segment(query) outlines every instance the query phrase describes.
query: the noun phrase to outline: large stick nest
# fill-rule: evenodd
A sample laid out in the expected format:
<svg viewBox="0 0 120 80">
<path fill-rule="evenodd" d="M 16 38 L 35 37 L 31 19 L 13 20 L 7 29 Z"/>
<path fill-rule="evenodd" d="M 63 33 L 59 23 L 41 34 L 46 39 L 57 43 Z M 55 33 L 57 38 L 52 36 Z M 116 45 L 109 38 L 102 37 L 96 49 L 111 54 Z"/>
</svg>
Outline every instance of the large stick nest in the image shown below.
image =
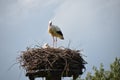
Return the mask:
<svg viewBox="0 0 120 80">
<path fill-rule="evenodd" d="M 48 47 L 50 48 L 29 48 L 25 51 L 22 51 L 22 53 L 19 57 L 19 61 L 21 66 L 27 71 L 34 71 L 39 70 L 39 71 L 43 70 L 41 71 L 46 70 L 60 70 L 65 72 L 74 71 L 78 71 L 81 75 L 83 70 L 81 69 L 85 69 L 84 63 L 85 64 L 86 64 L 86 60 L 85 62 L 83 58 L 82 58 L 80 50 L 72 50 L 68 48 L 54 48 Z"/>
</svg>

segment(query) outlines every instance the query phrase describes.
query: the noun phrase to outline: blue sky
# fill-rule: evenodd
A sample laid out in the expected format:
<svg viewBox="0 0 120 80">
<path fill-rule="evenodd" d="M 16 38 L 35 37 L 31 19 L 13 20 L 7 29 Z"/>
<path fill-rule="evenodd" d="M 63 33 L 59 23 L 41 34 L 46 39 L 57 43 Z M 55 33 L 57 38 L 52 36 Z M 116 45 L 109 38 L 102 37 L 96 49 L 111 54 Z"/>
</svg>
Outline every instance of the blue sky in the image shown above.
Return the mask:
<svg viewBox="0 0 120 80">
<path fill-rule="evenodd" d="M 83 54 L 87 56 L 83 58 L 89 63 L 86 65 L 87 71 L 85 72 L 91 71 L 93 65 L 99 67 L 100 63 L 104 64 L 105 69 L 109 69 L 109 64 L 113 62 L 115 57 L 119 57 L 120 59 L 120 0 L 0 0 L 0 79 L 5 80 L 9 79 L 11 80 L 15 80 L 26 79 L 24 70 L 19 68 L 19 63 L 9 70 L 8 69 L 10 66 L 16 62 L 16 58 L 20 55 L 20 51 L 25 50 L 26 50 L 26 47 L 33 47 L 38 44 L 42 45 L 45 43 L 49 43 L 49 45 L 52 45 L 52 39 L 50 35 L 47 32 L 48 21 L 51 20 L 53 21 L 53 24 L 58 25 L 61 29 L 64 35 L 65 39 L 64 41 L 59 40 L 58 43 L 59 46 L 63 46 L 67 47 L 70 40 L 71 42 L 70 48 L 75 49 L 83 49 L 82 55 Z M 65 79 L 68 80 L 70 79 Z"/>
</svg>

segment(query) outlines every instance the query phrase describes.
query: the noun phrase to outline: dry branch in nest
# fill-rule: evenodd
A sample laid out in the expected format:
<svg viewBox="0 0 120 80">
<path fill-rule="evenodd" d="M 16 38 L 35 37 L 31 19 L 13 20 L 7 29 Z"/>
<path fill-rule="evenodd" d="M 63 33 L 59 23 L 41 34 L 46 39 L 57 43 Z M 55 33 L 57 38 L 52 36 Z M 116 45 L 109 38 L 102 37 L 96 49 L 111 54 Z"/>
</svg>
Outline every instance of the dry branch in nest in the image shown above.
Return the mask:
<svg viewBox="0 0 120 80">
<path fill-rule="evenodd" d="M 84 61 L 81 55 L 80 50 L 73 50 L 66 48 L 54 48 L 48 47 L 50 48 L 30 48 L 25 51 L 22 51 L 22 53 L 19 57 L 19 60 L 20 64 L 26 71 L 27 72 L 31 73 L 37 71 L 41 72 L 41 76 L 43 76 L 42 73 L 43 75 L 45 71 L 46 72 L 53 71 L 60 72 L 60 74 L 65 76 L 69 75 L 73 75 L 71 74 L 75 73 L 79 75 L 83 73 L 83 69 L 85 69 L 85 66 L 84 66 L 86 63 L 86 61 Z M 45 78 L 45 75 L 44 76 Z"/>
</svg>

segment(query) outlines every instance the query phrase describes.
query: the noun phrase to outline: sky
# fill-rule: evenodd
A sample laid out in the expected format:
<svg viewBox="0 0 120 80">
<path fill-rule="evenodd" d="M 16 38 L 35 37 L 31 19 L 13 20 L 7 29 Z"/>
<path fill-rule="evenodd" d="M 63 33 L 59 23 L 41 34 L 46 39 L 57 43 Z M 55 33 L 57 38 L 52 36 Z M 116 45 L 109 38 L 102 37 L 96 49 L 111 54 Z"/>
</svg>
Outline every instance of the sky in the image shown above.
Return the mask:
<svg viewBox="0 0 120 80">
<path fill-rule="evenodd" d="M 25 77 L 25 71 L 21 68 L 19 64 L 12 65 L 17 62 L 17 59 L 21 53 L 19 52 L 26 50 L 26 47 L 33 47 L 36 45 L 42 45 L 45 43 L 49 43 L 47 44 L 52 45 L 52 39 L 50 35 L 48 34 L 47 29 L 49 20 L 52 20 L 54 24 L 60 27 L 63 33 L 65 40 L 59 40 L 58 42 L 58 46 L 61 46 L 68 47 L 69 42 L 71 42 L 69 47 L 72 49 L 78 49 L 82 50 L 83 57 L 88 63 L 86 66 L 87 69 L 83 76 L 88 72 L 92 72 L 92 67 L 94 66 L 99 67 L 100 63 L 104 63 L 104 67 L 107 71 L 109 69 L 109 65 L 114 61 L 115 57 L 116 57 L 120 58 L 120 0 L 0 0 L 0 79 L 3 80 L 8 80 L 6 79 L 15 80 L 27 80 L 29 79 Z M 64 78 L 64 80 L 69 80 L 69 78 Z"/>
</svg>

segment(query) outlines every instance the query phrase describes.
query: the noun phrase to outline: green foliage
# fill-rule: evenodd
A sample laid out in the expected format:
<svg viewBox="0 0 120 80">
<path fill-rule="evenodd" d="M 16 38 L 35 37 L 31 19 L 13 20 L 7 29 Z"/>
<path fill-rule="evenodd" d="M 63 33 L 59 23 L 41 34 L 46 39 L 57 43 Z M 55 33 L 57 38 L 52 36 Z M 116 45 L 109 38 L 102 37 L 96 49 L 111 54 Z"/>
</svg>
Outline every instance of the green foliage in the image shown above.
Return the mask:
<svg viewBox="0 0 120 80">
<path fill-rule="evenodd" d="M 115 80 L 119 80 L 120 78 L 120 57 L 119 59 L 117 58 L 116 57 L 114 64 L 113 62 L 110 66 L 111 71 L 109 75 L 111 79 Z"/>
<path fill-rule="evenodd" d="M 111 64 L 110 65 L 110 70 L 108 71 L 105 70 L 103 64 L 100 64 L 100 66 L 98 70 L 97 67 L 94 66 L 93 69 L 94 73 L 92 76 L 92 73 L 88 72 L 85 78 L 86 79 L 78 79 L 81 80 L 120 80 L 120 58 L 115 58 L 115 61 Z"/>
</svg>

